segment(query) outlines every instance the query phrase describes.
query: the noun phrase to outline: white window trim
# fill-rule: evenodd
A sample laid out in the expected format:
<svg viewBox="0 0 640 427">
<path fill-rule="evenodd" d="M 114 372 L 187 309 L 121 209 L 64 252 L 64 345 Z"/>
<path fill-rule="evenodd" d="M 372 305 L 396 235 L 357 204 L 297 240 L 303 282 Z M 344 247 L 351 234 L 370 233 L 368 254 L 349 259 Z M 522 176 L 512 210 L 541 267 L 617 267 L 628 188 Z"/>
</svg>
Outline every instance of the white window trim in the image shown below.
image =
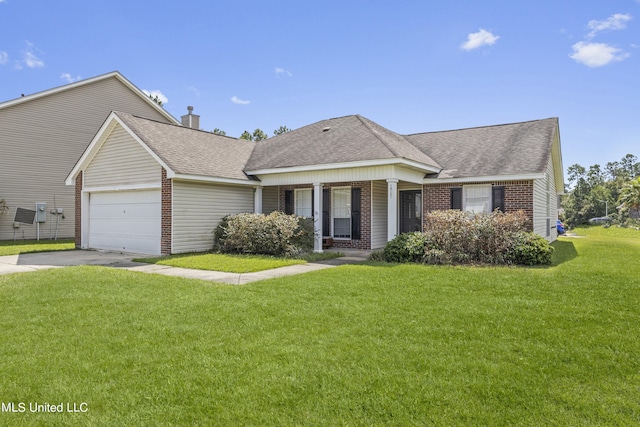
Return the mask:
<svg viewBox="0 0 640 427">
<path fill-rule="evenodd" d="M 351 189 L 353 187 L 347 186 L 342 186 L 338 187 L 331 187 L 331 208 L 330 215 L 331 213 L 330 219 L 331 217 L 330 224 L 330 234 L 335 240 L 348 241 L 352 240 L 351 235 L 351 229 L 349 232 L 350 236 L 348 238 L 344 237 L 335 237 L 334 228 L 334 222 L 336 218 L 334 211 L 336 205 L 334 197 L 334 190 L 349 190 L 349 201 L 351 202 Z M 351 203 L 350 203 L 348 209 L 349 213 L 350 224 L 352 220 L 351 211 Z M 339 218 L 344 218 L 343 216 Z"/>
</svg>

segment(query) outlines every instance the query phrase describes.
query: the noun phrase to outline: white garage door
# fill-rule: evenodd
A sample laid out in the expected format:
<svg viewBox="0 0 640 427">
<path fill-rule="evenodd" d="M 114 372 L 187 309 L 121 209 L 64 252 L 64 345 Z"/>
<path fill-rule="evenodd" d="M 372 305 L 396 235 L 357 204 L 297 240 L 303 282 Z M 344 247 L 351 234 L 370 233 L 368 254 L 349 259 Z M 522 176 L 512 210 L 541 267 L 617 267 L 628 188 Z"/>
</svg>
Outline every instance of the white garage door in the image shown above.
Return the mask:
<svg viewBox="0 0 640 427">
<path fill-rule="evenodd" d="M 98 249 L 114 250 L 146 254 L 160 254 L 161 248 L 161 195 L 160 190 L 146 190 L 144 191 L 124 191 L 97 193 L 91 193 L 89 199 L 89 248 Z"/>
</svg>

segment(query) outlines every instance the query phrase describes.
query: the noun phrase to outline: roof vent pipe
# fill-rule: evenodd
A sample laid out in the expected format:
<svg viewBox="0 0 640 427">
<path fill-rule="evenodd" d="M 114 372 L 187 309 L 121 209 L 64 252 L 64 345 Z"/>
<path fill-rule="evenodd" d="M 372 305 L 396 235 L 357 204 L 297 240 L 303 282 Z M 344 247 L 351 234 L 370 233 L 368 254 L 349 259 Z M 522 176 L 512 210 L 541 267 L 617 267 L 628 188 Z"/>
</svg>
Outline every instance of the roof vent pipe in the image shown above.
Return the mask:
<svg viewBox="0 0 640 427">
<path fill-rule="evenodd" d="M 198 115 L 193 114 L 193 111 L 194 107 L 192 106 L 187 106 L 188 114 L 186 115 L 181 116 L 181 121 L 182 125 L 193 129 L 200 129 L 199 122 L 200 116 Z"/>
</svg>

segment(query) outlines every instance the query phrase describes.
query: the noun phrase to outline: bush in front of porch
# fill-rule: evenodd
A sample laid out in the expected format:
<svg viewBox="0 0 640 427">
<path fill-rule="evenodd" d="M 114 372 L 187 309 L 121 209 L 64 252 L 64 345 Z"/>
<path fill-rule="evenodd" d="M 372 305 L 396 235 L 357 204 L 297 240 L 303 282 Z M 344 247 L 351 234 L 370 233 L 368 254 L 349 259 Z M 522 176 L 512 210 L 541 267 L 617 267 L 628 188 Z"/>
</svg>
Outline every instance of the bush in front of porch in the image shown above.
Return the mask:
<svg viewBox="0 0 640 427">
<path fill-rule="evenodd" d="M 313 248 L 314 233 L 312 220 L 309 218 L 285 214 L 281 212 L 273 212 L 268 215 L 247 213 L 225 216 L 214 232 L 214 250 L 219 252 L 241 254 L 258 254 L 280 256 L 298 256 L 304 253 L 310 252 Z"/>
</svg>

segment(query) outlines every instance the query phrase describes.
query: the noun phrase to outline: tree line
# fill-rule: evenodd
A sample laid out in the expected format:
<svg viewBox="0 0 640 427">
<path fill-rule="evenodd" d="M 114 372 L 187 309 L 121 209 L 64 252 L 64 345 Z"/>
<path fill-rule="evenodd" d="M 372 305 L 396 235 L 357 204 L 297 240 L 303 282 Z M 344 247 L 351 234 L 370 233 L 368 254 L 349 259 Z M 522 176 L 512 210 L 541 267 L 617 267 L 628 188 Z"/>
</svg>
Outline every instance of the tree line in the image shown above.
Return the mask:
<svg viewBox="0 0 640 427">
<path fill-rule="evenodd" d="M 239 138 L 242 139 L 252 141 L 259 141 L 263 140 L 268 139 L 267 134 L 263 131 L 257 127 L 252 134 L 246 130 L 241 134 Z M 292 131 L 285 126 L 280 126 L 278 129 L 274 130 L 273 135 L 275 136 Z M 218 128 L 216 128 L 211 132 L 218 135 L 226 136 L 226 132 Z"/>
<path fill-rule="evenodd" d="M 564 220 L 571 226 L 588 223 L 591 218 L 606 217 L 621 224 L 638 220 L 640 216 L 640 163 L 635 155 L 628 154 L 619 161 L 608 162 L 603 168 L 598 164 L 592 165 L 588 169 L 578 164 L 574 164 L 568 167 L 567 172 L 568 185 L 563 196 L 561 206 L 564 211 Z"/>
</svg>

